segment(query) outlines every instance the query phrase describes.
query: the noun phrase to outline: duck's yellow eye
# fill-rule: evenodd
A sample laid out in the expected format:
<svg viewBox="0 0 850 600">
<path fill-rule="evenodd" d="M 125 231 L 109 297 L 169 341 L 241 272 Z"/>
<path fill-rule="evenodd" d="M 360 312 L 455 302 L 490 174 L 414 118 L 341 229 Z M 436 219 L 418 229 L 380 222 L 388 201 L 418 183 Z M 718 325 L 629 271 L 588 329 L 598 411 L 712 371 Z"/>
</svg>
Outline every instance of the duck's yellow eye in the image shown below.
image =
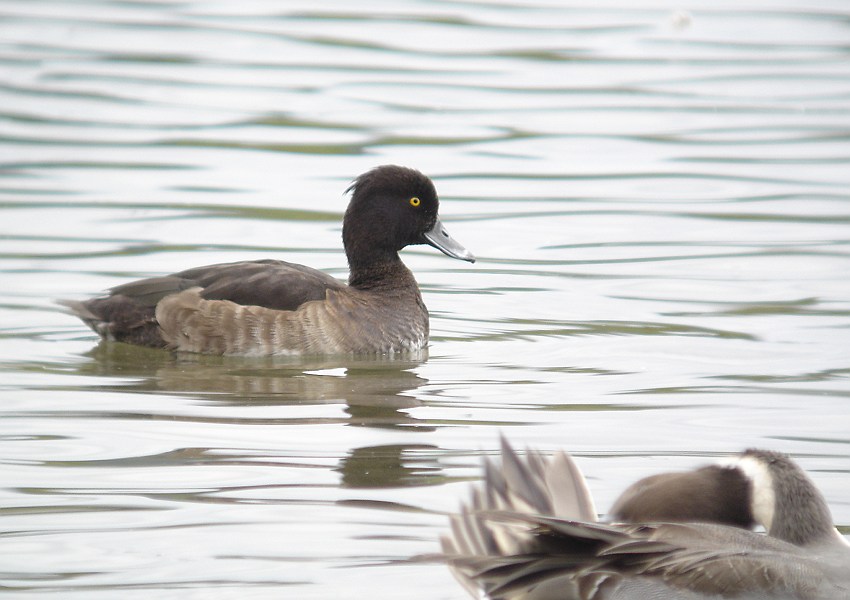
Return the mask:
<svg viewBox="0 0 850 600">
<path fill-rule="evenodd" d="M 414 207 L 418 207 L 421 203 L 421 202 L 420 198 L 416 197 L 412 197 L 409 201 L 410 205 Z"/>
</svg>

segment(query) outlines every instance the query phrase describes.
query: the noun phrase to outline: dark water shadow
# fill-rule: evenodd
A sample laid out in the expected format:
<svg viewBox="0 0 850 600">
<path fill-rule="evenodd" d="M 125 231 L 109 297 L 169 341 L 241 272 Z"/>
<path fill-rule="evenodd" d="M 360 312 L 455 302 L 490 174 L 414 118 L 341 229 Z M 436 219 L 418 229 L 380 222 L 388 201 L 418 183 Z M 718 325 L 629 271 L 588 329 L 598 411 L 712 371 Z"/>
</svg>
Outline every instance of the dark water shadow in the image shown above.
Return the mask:
<svg viewBox="0 0 850 600">
<path fill-rule="evenodd" d="M 342 476 L 341 486 L 348 488 L 378 488 L 438 485 L 445 483 L 447 479 L 438 460 L 439 449 L 432 445 L 404 444 L 406 445 L 385 445 L 354 448 L 342 459 L 336 469 Z"/>
</svg>

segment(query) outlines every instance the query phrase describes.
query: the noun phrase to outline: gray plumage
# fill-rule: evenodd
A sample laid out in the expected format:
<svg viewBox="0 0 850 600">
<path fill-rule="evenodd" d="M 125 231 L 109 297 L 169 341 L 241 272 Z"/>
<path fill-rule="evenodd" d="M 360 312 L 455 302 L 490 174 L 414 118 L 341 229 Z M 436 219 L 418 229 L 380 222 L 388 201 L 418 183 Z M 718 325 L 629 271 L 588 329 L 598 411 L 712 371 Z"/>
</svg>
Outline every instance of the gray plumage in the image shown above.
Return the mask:
<svg viewBox="0 0 850 600">
<path fill-rule="evenodd" d="M 706 600 L 737 599 L 832 600 L 850 597 L 850 547 L 833 525 L 824 498 L 799 466 L 782 453 L 750 449 L 740 455 L 737 463 L 724 467 L 698 469 L 688 474 L 665 474 L 637 482 L 614 505 L 634 515 L 653 515 L 650 522 L 599 523 L 583 477 L 570 457 L 562 452 L 547 460 L 532 450 L 520 458 L 503 439 L 501 466 L 487 461 L 483 483 L 473 491 L 471 500 L 451 520 L 451 534 L 442 539 L 443 552 L 457 578 L 474 597 L 520 600 Z M 719 479 L 697 486 L 714 497 L 685 512 L 676 485 L 694 484 L 695 478 Z M 711 504 L 751 502 L 751 506 L 718 512 Z M 764 525 L 768 534 L 754 532 L 739 523 Z M 741 496 L 739 486 L 745 479 L 752 488 Z M 731 496 L 723 497 L 729 489 L 738 489 Z M 729 514 L 736 515 L 728 525 Z"/>
</svg>

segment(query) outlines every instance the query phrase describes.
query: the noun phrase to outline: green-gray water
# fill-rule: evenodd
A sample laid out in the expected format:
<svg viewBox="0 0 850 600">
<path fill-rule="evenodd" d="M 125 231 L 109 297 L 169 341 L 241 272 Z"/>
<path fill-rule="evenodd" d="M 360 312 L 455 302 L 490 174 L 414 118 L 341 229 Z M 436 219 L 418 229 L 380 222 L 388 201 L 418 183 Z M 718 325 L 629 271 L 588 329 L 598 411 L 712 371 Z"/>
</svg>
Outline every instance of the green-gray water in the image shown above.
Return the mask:
<svg viewBox="0 0 850 600">
<path fill-rule="evenodd" d="M 441 564 L 407 560 L 436 550 L 447 510 L 454 510 L 502 432 L 516 444 L 577 454 L 602 511 L 631 480 L 655 471 L 688 467 L 755 444 L 792 453 L 812 474 L 845 532 L 850 523 L 850 13 L 844 1 L 668 3 L 456 2 L 154 2 L 0 1 L 0 160 L 0 589 L 9 597 L 208 599 L 245 598 L 460 599 L 465 593 Z M 339 231 L 347 184 L 358 174 L 383 162 L 415 166 L 436 180 L 446 226 L 480 261 L 460 264 L 425 246 L 404 251 L 431 311 L 432 342 L 427 360 L 409 363 L 251 360 L 184 356 L 98 343 L 95 335 L 53 303 L 55 298 L 84 298 L 130 279 L 221 261 L 278 257 L 346 276 Z"/>
</svg>

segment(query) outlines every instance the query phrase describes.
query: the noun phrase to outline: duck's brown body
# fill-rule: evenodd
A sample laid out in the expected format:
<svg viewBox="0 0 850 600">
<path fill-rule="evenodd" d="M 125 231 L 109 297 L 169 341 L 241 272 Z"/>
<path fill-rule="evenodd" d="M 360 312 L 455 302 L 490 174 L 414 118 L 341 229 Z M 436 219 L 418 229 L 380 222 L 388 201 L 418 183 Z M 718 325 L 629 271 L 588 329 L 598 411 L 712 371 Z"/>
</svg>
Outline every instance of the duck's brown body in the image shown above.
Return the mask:
<svg viewBox="0 0 850 600">
<path fill-rule="evenodd" d="M 411 273 L 399 262 L 405 280 L 414 284 L 398 286 L 378 293 L 352 288 L 328 287 L 323 299 L 310 300 L 298 306 L 296 310 L 279 310 L 261 306 L 245 305 L 226 300 L 218 301 L 204 299 L 202 288 L 193 288 L 165 298 L 156 306 L 156 317 L 162 336 L 170 347 L 183 351 L 241 355 L 336 354 L 394 354 L 421 349 L 427 343 L 429 326 L 428 313 Z"/>
<path fill-rule="evenodd" d="M 104 339 L 146 346 L 212 354 L 261 355 L 395 354 L 419 350 L 428 343 L 429 317 L 414 276 L 398 257 L 398 251 L 408 244 L 429 243 L 452 257 L 472 261 L 472 255 L 446 234 L 437 216 L 438 200 L 431 181 L 419 172 L 387 165 L 362 175 L 352 187 L 354 193 L 343 224 L 343 238 L 350 269 L 349 285 L 311 267 L 275 260 L 265 260 L 212 265 L 124 284 L 112 289 L 109 295 L 85 301 L 62 301 Z"/>
</svg>

